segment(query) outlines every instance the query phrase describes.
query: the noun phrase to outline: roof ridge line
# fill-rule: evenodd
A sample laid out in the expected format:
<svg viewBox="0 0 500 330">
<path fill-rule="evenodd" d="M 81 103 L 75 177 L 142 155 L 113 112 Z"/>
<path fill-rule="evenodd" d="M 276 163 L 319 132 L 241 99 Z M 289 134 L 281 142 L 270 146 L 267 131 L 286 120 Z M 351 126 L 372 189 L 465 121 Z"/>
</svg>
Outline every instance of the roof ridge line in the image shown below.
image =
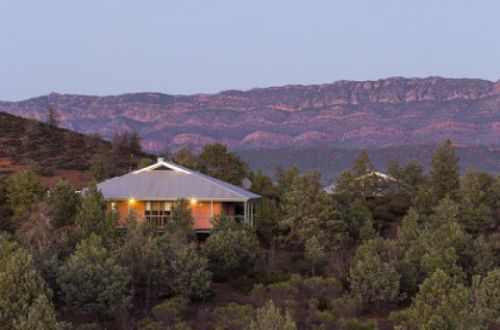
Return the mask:
<svg viewBox="0 0 500 330">
<path fill-rule="evenodd" d="M 213 177 L 209 176 L 197 171 L 192 171 L 191 174 L 193 174 L 199 177 L 204 180 L 215 184 L 223 188 L 223 189 L 230 190 L 229 188 L 220 183 L 220 181 L 233 186 L 236 188 L 246 190 L 235 185 Z M 231 190 L 234 192 L 244 198 L 248 198 L 249 197 L 245 196 L 239 192 Z M 253 192 L 247 191 L 251 193 Z"/>
</svg>

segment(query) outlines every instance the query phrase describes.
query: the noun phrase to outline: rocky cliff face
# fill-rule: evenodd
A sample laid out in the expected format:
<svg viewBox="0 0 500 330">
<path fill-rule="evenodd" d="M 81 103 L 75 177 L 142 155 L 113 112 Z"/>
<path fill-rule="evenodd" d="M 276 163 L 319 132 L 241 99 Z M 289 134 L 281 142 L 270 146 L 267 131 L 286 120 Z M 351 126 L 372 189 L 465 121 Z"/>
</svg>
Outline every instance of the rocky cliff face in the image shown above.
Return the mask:
<svg viewBox="0 0 500 330">
<path fill-rule="evenodd" d="M 298 85 L 257 89 L 246 91 L 227 91 L 211 95 L 202 94 L 186 96 L 169 95 L 154 93 L 142 93 L 100 97 L 92 96 L 51 94 L 19 102 L 0 102 L 0 111 L 42 120 L 46 117 L 48 105 L 55 106 L 60 115 L 61 126 L 85 133 L 99 133 L 108 138 L 116 130 L 136 129 L 144 139 L 144 147 L 150 151 L 158 151 L 184 144 L 200 145 L 216 141 L 224 142 L 234 148 L 244 149 L 257 147 L 278 148 L 292 145 L 309 146 L 325 145 L 345 148 L 378 147 L 414 143 L 439 142 L 448 137 L 457 143 L 469 145 L 486 145 L 500 143 L 500 83 L 474 79 L 447 79 L 436 77 L 420 79 L 409 79 L 397 77 L 375 81 L 340 81 L 330 84 L 303 86 Z"/>
</svg>

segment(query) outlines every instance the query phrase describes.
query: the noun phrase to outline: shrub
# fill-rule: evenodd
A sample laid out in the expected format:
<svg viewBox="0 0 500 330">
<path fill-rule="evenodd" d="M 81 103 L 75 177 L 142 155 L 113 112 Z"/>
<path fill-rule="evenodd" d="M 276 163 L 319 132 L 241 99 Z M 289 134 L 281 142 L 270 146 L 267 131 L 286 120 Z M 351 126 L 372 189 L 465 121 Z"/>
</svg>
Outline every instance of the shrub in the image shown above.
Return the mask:
<svg viewBox="0 0 500 330">
<path fill-rule="evenodd" d="M 256 311 L 256 317 L 251 321 L 249 329 L 252 330 L 262 330 L 266 329 L 279 330 L 296 330 L 297 328 L 296 323 L 288 312 L 284 312 L 271 301 L 269 301 L 264 307 L 260 308 Z"/>
<path fill-rule="evenodd" d="M 215 226 L 214 230 L 204 245 L 204 253 L 208 259 L 211 271 L 218 277 L 225 277 L 234 274 L 246 274 L 252 267 L 260 255 L 260 248 L 259 243 L 254 231 L 248 225 L 234 222 L 230 222 L 225 219 L 221 219 L 219 224 Z"/>
<path fill-rule="evenodd" d="M 78 244 L 76 250 L 59 269 L 57 283 L 60 288 L 65 308 L 75 313 L 80 313 L 90 315 L 114 315 L 119 311 L 128 307 L 130 300 L 130 293 L 128 288 L 130 280 L 130 276 L 127 269 L 119 265 L 115 257 L 103 246 L 102 239 L 93 233 L 89 238 L 82 241 Z"/>
<path fill-rule="evenodd" d="M 216 308 L 213 312 L 214 322 L 214 328 L 217 330 L 222 330 L 243 329 L 247 328 L 251 321 L 254 313 L 254 308 L 250 305 L 241 305 L 233 302 L 228 305 L 221 307 Z"/>
</svg>

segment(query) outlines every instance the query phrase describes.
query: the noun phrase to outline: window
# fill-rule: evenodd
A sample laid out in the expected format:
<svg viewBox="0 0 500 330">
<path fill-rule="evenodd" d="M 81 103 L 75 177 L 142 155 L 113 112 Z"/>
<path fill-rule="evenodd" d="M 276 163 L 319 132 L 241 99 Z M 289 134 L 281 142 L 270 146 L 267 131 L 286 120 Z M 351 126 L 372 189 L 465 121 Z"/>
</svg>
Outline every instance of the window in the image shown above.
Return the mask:
<svg viewBox="0 0 500 330">
<path fill-rule="evenodd" d="M 156 227 L 163 227 L 166 223 L 170 217 L 171 213 L 172 206 L 172 202 L 158 201 L 147 201 L 145 204 L 145 219 L 148 223 L 153 225 Z"/>
</svg>

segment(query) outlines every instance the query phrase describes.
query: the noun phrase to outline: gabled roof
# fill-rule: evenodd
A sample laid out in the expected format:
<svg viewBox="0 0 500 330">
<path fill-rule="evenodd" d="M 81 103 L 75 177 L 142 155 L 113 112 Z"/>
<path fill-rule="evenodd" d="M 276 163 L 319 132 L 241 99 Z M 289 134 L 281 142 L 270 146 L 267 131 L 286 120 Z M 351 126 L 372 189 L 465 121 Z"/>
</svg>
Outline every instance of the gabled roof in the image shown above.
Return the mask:
<svg viewBox="0 0 500 330">
<path fill-rule="evenodd" d="M 354 179 L 356 180 L 360 180 L 371 177 L 377 177 L 385 180 L 396 181 L 397 181 L 396 179 L 391 176 L 388 175 L 381 172 L 373 171 L 363 175 L 356 178 Z"/>
<path fill-rule="evenodd" d="M 157 163 L 139 170 L 129 173 L 125 175 L 107 180 L 97 185 L 106 199 L 117 200 L 121 200 L 133 198 L 139 200 L 176 200 L 181 198 L 190 199 L 221 201 L 245 201 L 262 198 L 259 195 L 252 193 L 234 185 L 208 176 L 176 164 L 159 159 Z"/>
</svg>

